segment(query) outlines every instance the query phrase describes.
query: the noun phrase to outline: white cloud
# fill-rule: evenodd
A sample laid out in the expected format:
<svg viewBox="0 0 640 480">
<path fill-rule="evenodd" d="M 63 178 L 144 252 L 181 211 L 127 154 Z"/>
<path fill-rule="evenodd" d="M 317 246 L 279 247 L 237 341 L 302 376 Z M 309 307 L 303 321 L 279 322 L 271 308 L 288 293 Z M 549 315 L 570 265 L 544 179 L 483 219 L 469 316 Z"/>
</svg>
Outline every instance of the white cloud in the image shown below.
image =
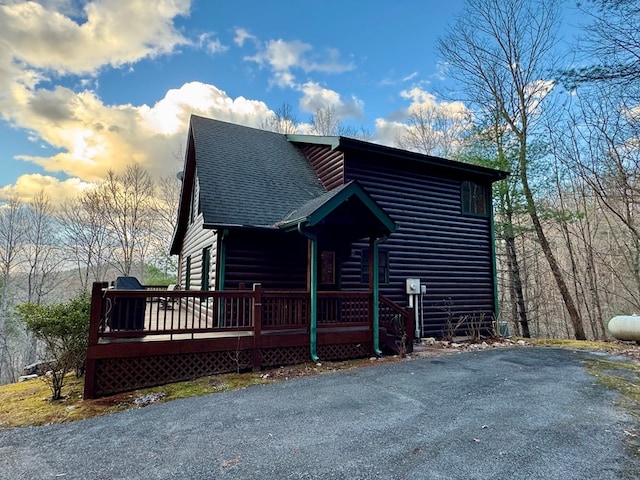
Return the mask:
<svg viewBox="0 0 640 480">
<path fill-rule="evenodd" d="M 75 20 L 61 11 L 54 10 L 61 2 L 47 2 L 42 5 L 35 2 L 23 2 L 0 5 L 0 50 L 6 52 L 1 59 L 4 69 L 8 60 L 40 70 L 51 71 L 61 74 L 95 74 L 99 68 L 108 65 L 116 67 L 135 62 L 143 58 L 171 52 L 177 46 L 190 43 L 173 25 L 173 17 L 189 13 L 190 0 L 157 0 L 151 9 L 146 0 L 95 0 L 84 5 L 81 19 Z M 69 7 L 66 12 L 72 8 L 68 2 L 61 3 Z"/>
<path fill-rule="evenodd" d="M 348 118 L 362 118 L 364 105 L 362 101 L 354 96 L 349 99 L 342 98 L 339 93 L 333 90 L 325 88 L 314 82 L 307 82 L 300 87 L 303 95 L 300 101 L 300 107 L 304 110 L 310 112 L 314 112 L 319 109 L 332 107 L 340 120 Z"/>
<path fill-rule="evenodd" d="M 229 50 L 229 46 L 225 45 L 217 38 L 214 39 L 210 38 L 214 35 L 211 33 L 202 33 L 199 38 L 198 44 L 200 48 L 204 48 L 207 52 L 214 55 L 216 54 L 223 53 Z"/>
<path fill-rule="evenodd" d="M 436 109 L 447 117 L 461 119 L 470 115 L 470 111 L 463 102 L 458 101 L 448 102 L 445 101 L 439 102 L 435 96 L 431 93 L 418 87 L 406 90 L 400 92 L 401 97 L 412 101 L 407 109 L 407 115 L 421 108 Z"/>
<path fill-rule="evenodd" d="M 379 117 L 375 122 L 375 132 L 373 140 L 377 143 L 389 146 L 396 146 L 398 138 L 406 132 L 407 125 L 401 122 L 387 120 Z"/>
<path fill-rule="evenodd" d="M 431 93 L 419 87 L 415 87 L 400 92 L 400 96 L 410 102 L 405 110 L 396 111 L 384 118 L 376 118 L 376 127 L 373 139 L 379 143 L 389 145 L 400 145 L 404 148 L 441 155 L 448 156 L 462 147 L 461 139 L 464 133 L 471 127 L 472 113 L 463 102 L 456 101 L 452 102 L 440 101 Z"/>
<path fill-rule="evenodd" d="M 163 98 L 152 106 L 106 105 L 91 91 L 76 93 L 64 87 L 58 87 L 53 90 L 37 89 L 15 113 L 15 124 L 32 132 L 35 137 L 61 151 L 51 156 L 20 156 L 22 160 L 35 163 L 49 172 L 63 172 L 72 178 L 63 184 L 91 182 L 103 177 L 107 169 L 119 170 L 133 162 L 139 163 L 155 175 L 164 175 L 181 167 L 183 151 L 189 119 L 191 113 L 259 128 L 262 119 L 272 113 L 264 103 L 242 97 L 232 98 L 215 86 L 193 81 L 177 89 L 169 90 Z M 60 192 L 59 182 L 54 177 L 26 175 L 21 177 L 15 185 L 0 189 L 0 197 L 16 190 L 34 193 L 43 188 Z"/>
<path fill-rule="evenodd" d="M 550 80 L 538 80 L 530 83 L 526 86 L 524 91 L 528 99 L 528 107 L 531 114 L 535 114 L 538 113 L 538 109 L 542 102 L 553 89 L 556 85 L 554 81 Z"/>
<path fill-rule="evenodd" d="M 412 73 L 402 78 L 402 81 L 405 82 L 410 81 L 417 77 L 418 73 L 419 72 L 412 72 Z"/>
<path fill-rule="evenodd" d="M 335 49 L 326 49 L 323 56 L 316 54 L 311 45 L 300 41 L 287 41 L 280 39 L 268 41 L 265 46 L 254 55 L 245 57 L 245 61 L 251 61 L 263 66 L 268 66 L 273 72 L 274 77 L 272 82 L 281 87 L 296 87 L 293 70 L 300 70 L 306 73 L 312 72 L 335 73 L 340 73 L 354 69 L 353 63 L 341 63 L 339 52 Z"/>
<path fill-rule="evenodd" d="M 255 42 L 257 41 L 257 38 L 253 35 L 249 33 L 246 29 L 242 28 L 236 28 L 235 33 L 234 41 L 239 47 L 243 47 L 245 40 L 251 40 Z"/>
<path fill-rule="evenodd" d="M 0 188 L 0 198 L 5 199 L 12 197 L 16 197 L 26 203 L 33 199 L 35 195 L 41 191 L 45 191 L 53 203 L 57 205 L 62 203 L 66 200 L 74 198 L 79 193 L 92 185 L 77 178 L 73 178 L 62 181 L 54 177 L 37 174 L 22 175 L 14 185 L 8 185 Z"/>
<path fill-rule="evenodd" d="M 392 86 L 401 84 L 409 82 L 413 80 L 418 77 L 419 73 L 415 71 L 400 78 L 394 75 L 383 79 L 380 83 L 380 85 L 387 86 Z"/>
</svg>

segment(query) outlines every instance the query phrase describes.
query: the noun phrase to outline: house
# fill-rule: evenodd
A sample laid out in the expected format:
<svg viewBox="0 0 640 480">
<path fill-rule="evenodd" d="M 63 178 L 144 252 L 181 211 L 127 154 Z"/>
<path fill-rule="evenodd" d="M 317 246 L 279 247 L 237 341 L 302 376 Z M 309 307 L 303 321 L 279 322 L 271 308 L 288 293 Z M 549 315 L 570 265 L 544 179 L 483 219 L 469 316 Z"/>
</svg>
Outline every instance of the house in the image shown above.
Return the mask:
<svg viewBox="0 0 640 480">
<path fill-rule="evenodd" d="M 508 173 L 348 138 L 279 134 L 193 115 L 189 127 L 177 224 L 170 251 L 179 257 L 179 290 L 168 292 L 108 289 L 106 284 L 94 286 L 85 389 L 86 398 L 182 379 L 250 367 L 256 369 L 306 361 L 342 359 L 380 354 L 383 348 L 411 351 L 414 336 L 442 336 L 490 331 L 497 307 L 491 199 L 491 184 L 506 177 Z M 135 311 L 140 320 L 133 329 L 130 318 Z M 144 297 L 142 312 L 133 308 Z M 113 320 L 116 304 L 120 322 Z"/>
<path fill-rule="evenodd" d="M 491 183 L 506 177 L 505 172 L 406 151 L 349 138 L 278 134 L 192 115 L 188 139 L 178 223 L 170 253 L 179 255 L 179 278 L 184 288 L 225 290 L 260 282 L 266 290 L 308 289 L 308 243 L 313 238 L 317 290 L 359 290 L 368 288 L 371 248 L 375 249 L 380 293 L 400 305 L 408 306 L 406 279 L 419 279 L 423 293 L 418 292 L 418 333 L 423 336 L 442 336 L 451 323 L 465 318 L 489 326 L 496 312 L 496 291 L 491 200 Z"/>
</svg>

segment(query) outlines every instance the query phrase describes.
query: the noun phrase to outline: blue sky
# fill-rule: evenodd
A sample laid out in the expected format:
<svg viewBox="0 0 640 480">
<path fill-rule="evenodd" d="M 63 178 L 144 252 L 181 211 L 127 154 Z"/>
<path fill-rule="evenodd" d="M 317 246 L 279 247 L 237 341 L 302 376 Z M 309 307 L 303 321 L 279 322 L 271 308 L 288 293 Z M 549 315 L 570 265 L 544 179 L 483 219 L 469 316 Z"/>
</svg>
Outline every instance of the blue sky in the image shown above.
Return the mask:
<svg viewBox="0 0 640 480">
<path fill-rule="evenodd" d="M 286 101 L 292 106 L 301 122 L 307 122 L 316 108 L 333 107 L 345 124 L 366 128 L 376 142 L 392 144 L 411 107 L 421 103 L 443 103 L 436 93 L 446 81 L 435 49 L 437 40 L 463 9 L 463 0 L 436 1 L 380 0 L 269 1 L 141 0 L 43 0 L 39 2 L 0 0 L 0 200 L 14 193 L 26 199 L 43 188 L 58 202 L 100 178 L 110 168 L 117 170 L 137 161 L 159 176 L 179 170 L 189 114 L 193 113 L 255 126 Z"/>
</svg>

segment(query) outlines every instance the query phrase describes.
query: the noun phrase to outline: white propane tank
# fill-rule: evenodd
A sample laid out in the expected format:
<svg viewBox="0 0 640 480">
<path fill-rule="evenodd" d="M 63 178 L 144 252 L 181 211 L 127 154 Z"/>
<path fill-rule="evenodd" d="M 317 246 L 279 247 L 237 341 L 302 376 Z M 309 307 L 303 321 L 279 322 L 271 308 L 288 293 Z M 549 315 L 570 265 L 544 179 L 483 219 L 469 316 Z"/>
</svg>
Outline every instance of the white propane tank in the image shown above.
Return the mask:
<svg viewBox="0 0 640 480">
<path fill-rule="evenodd" d="M 631 315 L 622 315 L 613 317 L 608 323 L 607 327 L 611 335 L 618 340 L 631 341 L 640 341 L 640 315 L 635 314 Z"/>
</svg>

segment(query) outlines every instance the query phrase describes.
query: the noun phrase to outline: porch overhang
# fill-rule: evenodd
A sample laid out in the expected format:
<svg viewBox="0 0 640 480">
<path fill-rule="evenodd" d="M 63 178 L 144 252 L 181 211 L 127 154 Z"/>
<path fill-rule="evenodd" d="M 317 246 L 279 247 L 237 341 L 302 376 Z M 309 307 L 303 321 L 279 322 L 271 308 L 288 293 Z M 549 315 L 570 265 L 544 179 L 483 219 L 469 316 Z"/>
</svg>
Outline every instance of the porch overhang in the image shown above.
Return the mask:
<svg viewBox="0 0 640 480">
<path fill-rule="evenodd" d="M 357 181 L 353 181 L 334 189 L 308 202 L 299 208 L 289 213 L 286 218 L 276 224 L 278 228 L 287 231 L 293 231 L 301 228 L 318 233 L 323 230 L 337 230 L 341 237 L 352 240 L 360 238 L 371 237 L 377 238 L 387 236 L 396 230 L 396 224 L 390 217 L 360 185 Z"/>
</svg>

